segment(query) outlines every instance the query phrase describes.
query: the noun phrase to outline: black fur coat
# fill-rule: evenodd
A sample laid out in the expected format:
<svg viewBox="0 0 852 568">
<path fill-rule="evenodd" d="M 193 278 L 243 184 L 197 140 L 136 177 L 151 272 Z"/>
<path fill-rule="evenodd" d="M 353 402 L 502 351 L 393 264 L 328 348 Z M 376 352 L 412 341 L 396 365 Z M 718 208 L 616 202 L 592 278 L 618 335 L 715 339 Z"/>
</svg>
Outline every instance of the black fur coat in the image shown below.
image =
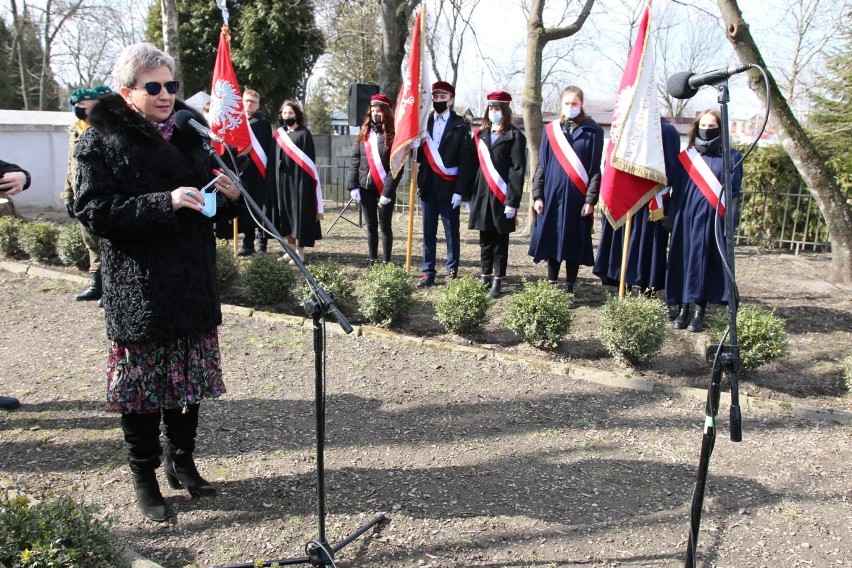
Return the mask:
<svg viewBox="0 0 852 568">
<path fill-rule="evenodd" d="M 76 148 L 77 169 L 75 211 L 78 219 L 93 233 L 100 236 L 107 336 L 120 344 L 159 341 L 207 333 L 222 322 L 216 275 L 216 259 L 213 221 L 199 212 L 184 208 L 173 212 L 170 192 L 180 186 L 201 188 L 212 179 L 212 160 L 202 147 L 198 134 L 175 129 L 170 141 L 164 140 L 145 118 L 127 106 L 122 97 L 116 95 L 102 98 L 90 113 L 90 127 L 81 138 Z M 232 218 L 238 211 L 238 206 L 218 194 L 217 218 Z M 175 110 L 189 108 L 176 101 Z M 196 113 L 196 120 L 204 124 L 203 118 Z"/>
</svg>

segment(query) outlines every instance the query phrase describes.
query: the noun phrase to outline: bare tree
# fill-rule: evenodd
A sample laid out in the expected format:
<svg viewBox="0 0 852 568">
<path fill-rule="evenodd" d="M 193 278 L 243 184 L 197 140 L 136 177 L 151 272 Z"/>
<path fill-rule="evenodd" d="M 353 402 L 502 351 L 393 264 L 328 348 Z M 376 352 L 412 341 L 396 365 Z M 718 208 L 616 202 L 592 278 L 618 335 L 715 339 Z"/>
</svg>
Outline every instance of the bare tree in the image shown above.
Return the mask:
<svg viewBox="0 0 852 568">
<path fill-rule="evenodd" d="M 482 0 L 437 0 L 434 18 L 429 17 L 435 24 L 428 29 L 425 41 L 431 54 L 433 76 L 438 80 L 446 80 L 455 86 L 458 79 L 460 62 L 465 46 L 466 37 L 469 33 L 473 35 L 474 42 L 476 42 L 476 33 L 471 24 L 473 13 Z M 439 59 L 447 61 L 451 74 L 448 78 L 443 78 L 437 63 Z"/>
<path fill-rule="evenodd" d="M 42 45 L 42 59 L 39 77 L 39 96 L 38 110 L 47 110 L 50 84 L 52 77 L 51 71 L 52 53 L 57 36 L 68 21 L 78 10 L 83 0 L 70 1 L 56 0 L 46 0 L 43 8 L 32 6 L 30 7 L 40 14 L 38 22 Z M 25 11 L 28 5 L 24 2 Z"/>
<path fill-rule="evenodd" d="M 380 0 L 382 21 L 382 47 L 380 81 L 380 85 L 383 91 L 393 97 L 398 93 L 402 81 L 401 74 L 402 63 L 405 53 L 405 46 L 409 33 L 409 21 L 414 10 L 419 4 L 421 0 Z"/>
<path fill-rule="evenodd" d="M 852 284 L 852 207 L 847 202 L 824 160 L 793 113 L 770 72 L 769 77 L 769 92 L 765 87 L 762 77 L 755 71 L 749 73 L 749 86 L 765 105 L 771 101 L 770 118 L 778 130 L 781 142 L 815 199 L 826 222 L 832 249 L 832 260 L 831 279 Z M 727 35 L 741 63 L 755 64 L 767 68 L 763 58 L 735 0 L 717 0 L 727 31 Z"/>
<path fill-rule="evenodd" d="M 522 109 L 528 149 L 530 168 L 534 169 L 538 163 L 539 152 L 543 127 L 542 108 L 542 52 L 547 43 L 569 37 L 579 32 L 589 16 L 595 0 L 585 0 L 580 12 L 573 23 L 565 26 L 549 28 L 544 25 L 543 16 L 546 0 L 532 0 L 530 4 L 527 25 L 526 73 L 524 83 Z M 534 216 L 529 213 L 526 231 L 529 232 Z"/>
<path fill-rule="evenodd" d="M 160 0 L 164 48 L 165 52 L 170 54 L 174 58 L 175 66 L 175 78 L 180 79 L 181 75 L 180 52 L 180 46 L 176 0 Z M 176 96 L 183 99 L 183 85 Z"/>
</svg>

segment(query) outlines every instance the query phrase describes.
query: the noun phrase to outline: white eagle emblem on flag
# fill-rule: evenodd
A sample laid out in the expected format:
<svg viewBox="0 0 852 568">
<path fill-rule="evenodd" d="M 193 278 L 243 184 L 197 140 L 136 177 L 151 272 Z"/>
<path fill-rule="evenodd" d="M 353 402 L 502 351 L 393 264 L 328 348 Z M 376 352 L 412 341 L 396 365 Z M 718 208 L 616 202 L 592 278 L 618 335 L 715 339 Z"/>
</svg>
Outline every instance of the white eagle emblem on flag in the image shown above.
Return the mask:
<svg viewBox="0 0 852 568">
<path fill-rule="evenodd" d="M 237 129 L 241 125 L 243 117 L 241 106 L 242 100 L 236 88 L 230 82 L 220 79 L 216 81 L 212 91 L 210 111 L 211 122 L 211 126 L 214 131 L 221 132 Z"/>
</svg>

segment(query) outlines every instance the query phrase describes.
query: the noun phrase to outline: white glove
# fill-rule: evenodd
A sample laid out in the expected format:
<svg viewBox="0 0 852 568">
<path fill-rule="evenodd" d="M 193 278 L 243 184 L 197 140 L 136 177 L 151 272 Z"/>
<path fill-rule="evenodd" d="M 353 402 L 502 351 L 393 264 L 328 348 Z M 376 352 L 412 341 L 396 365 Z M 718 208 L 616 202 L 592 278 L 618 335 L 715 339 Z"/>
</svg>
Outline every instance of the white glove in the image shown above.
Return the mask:
<svg viewBox="0 0 852 568">
<path fill-rule="evenodd" d="M 505 215 L 507 219 L 511 219 L 515 218 L 517 212 L 517 208 L 508 206 L 505 206 Z"/>
<path fill-rule="evenodd" d="M 470 202 L 464 202 L 464 206 L 465 206 L 467 212 L 470 213 L 471 209 Z"/>
<path fill-rule="evenodd" d="M 357 202 L 360 202 L 361 198 L 360 191 L 361 190 L 357 188 L 355 189 L 350 190 L 350 195 L 351 199 Z"/>
<path fill-rule="evenodd" d="M 381 196 L 379 202 L 382 206 L 389 205 L 392 201 L 393 200 L 385 196 Z"/>
<path fill-rule="evenodd" d="M 460 194 L 454 193 L 452 196 L 451 200 L 452 208 L 454 209 L 459 208 L 462 202 L 462 197 Z"/>
</svg>

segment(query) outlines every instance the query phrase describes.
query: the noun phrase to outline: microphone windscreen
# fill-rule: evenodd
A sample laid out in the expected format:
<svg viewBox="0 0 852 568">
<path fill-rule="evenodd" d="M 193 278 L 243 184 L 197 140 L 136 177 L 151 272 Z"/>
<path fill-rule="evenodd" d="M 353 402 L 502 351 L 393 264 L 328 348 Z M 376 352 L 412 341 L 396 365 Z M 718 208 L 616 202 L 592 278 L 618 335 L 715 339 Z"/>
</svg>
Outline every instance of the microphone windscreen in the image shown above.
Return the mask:
<svg viewBox="0 0 852 568">
<path fill-rule="evenodd" d="M 189 125 L 189 121 L 194 119 L 195 117 L 193 113 L 187 110 L 183 109 L 184 110 L 178 110 L 175 114 L 175 126 L 180 129 L 184 130 L 191 127 Z"/>
<path fill-rule="evenodd" d="M 689 79 L 693 76 L 692 72 L 687 71 L 683 72 L 680 72 L 670 76 L 667 82 L 667 91 L 670 96 L 679 99 L 688 99 L 692 97 L 697 93 L 697 89 L 693 89 L 689 84 Z"/>
</svg>

